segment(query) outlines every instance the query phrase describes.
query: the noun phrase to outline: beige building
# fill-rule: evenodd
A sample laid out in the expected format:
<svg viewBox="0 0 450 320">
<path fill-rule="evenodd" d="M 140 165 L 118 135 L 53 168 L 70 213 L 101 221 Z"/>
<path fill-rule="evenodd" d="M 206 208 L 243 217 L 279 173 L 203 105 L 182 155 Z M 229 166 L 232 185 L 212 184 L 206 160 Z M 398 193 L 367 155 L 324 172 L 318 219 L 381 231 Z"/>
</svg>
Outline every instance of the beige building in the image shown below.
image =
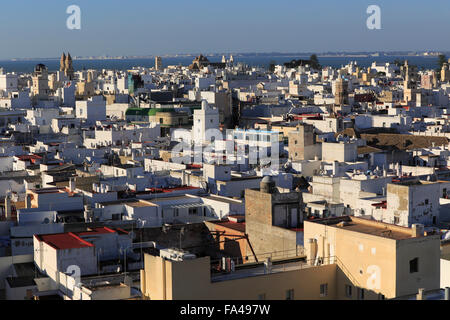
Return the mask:
<svg viewBox="0 0 450 320">
<path fill-rule="evenodd" d="M 347 217 L 334 218 L 305 222 L 305 240 L 309 238 L 307 246 L 308 261 L 299 256 L 286 259 L 267 259 L 263 262 L 241 265 L 237 265 L 233 268 L 220 271 L 215 268 L 216 262 L 207 257 L 192 257 L 187 260 L 174 260 L 163 257 L 145 254 L 144 268 L 141 272 L 141 289 L 144 298 L 158 300 L 210 300 L 254 300 L 258 299 L 281 300 L 287 299 L 306 300 L 374 300 L 401 297 L 417 293 L 419 288 L 424 288 L 428 291 L 439 288 L 439 272 L 440 252 L 438 235 L 424 235 L 420 225 L 413 228 L 405 228 L 347 216 Z"/>
<path fill-rule="evenodd" d="M 405 76 L 404 81 L 404 101 L 407 103 L 412 102 L 410 101 L 415 102 L 417 98 L 417 95 L 421 93 L 421 90 L 417 89 L 417 82 L 416 84 L 417 74 L 415 68 L 411 68 L 408 64 L 407 60 L 403 68 Z"/>
<path fill-rule="evenodd" d="M 156 300 L 274 300 L 294 299 L 298 300 L 321 299 L 325 300 L 336 299 L 336 278 L 337 268 L 335 264 L 331 264 L 313 267 L 301 262 L 291 263 L 284 261 L 280 261 L 272 267 L 270 273 L 261 263 L 253 268 L 240 269 L 238 265 L 233 273 L 211 273 L 211 262 L 209 257 L 205 257 L 182 261 L 174 261 L 151 255 L 145 254 L 144 268 L 141 272 L 141 290 L 144 298 Z"/>
<path fill-rule="evenodd" d="M 322 161 L 353 162 L 357 161 L 357 154 L 358 156 L 357 148 L 358 146 L 356 141 L 349 141 L 347 142 L 342 141 L 338 142 L 322 142 Z"/>
<path fill-rule="evenodd" d="M 310 124 L 302 124 L 297 127 L 297 130 L 293 130 L 288 133 L 289 151 L 289 159 L 294 161 L 305 160 L 313 160 L 317 157 L 321 157 L 321 144 L 316 142 L 316 135 L 314 132 L 314 126 Z"/>
<path fill-rule="evenodd" d="M 303 236 L 299 229 L 303 221 L 303 213 L 301 192 L 279 193 L 275 186 L 274 182 L 270 176 L 265 176 L 260 184 L 260 189 L 245 189 L 246 230 L 252 247 L 249 246 L 246 251 L 248 253 L 254 251 L 258 259 L 265 259 L 269 253 L 271 257 L 285 257 L 303 255 Z M 254 259 L 250 255 L 249 259 Z"/>
<path fill-rule="evenodd" d="M 38 64 L 35 68 L 32 78 L 33 85 L 32 86 L 32 92 L 34 103 L 38 100 L 48 100 L 50 92 L 48 77 L 48 71 L 46 66 L 42 64 Z"/>
<path fill-rule="evenodd" d="M 93 75 L 92 71 L 88 71 L 87 77 L 87 81 L 81 81 L 76 84 L 76 97 L 79 98 L 83 99 L 87 99 L 95 95 L 95 84 L 93 80 Z"/>
<path fill-rule="evenodd" d="M 441 70 L 441 82 L 446 82 L 450 81 L 450 72 L 449 65 L 448 63 L 444 63 Z"/>
<path fill-rule="evenodd" d="M 320 262 L 328 257 L 334 257 L 342 273 L 339 277 L 346 277 L 338 280 L 337 296 L 351 299 L 365 297 L 368 293 L 384 295 L 387 299 L 417 293 L 419 288 L 424 288 L 428 290 L 438 289 L 440 285 L 440 235 L 428 235 L 424 233 L 422 225 L 414 225 L 412 229 L 360 218 L 347 216 L 345 217 L 333 218 L 314 221 L 305 221 L 304 226 L 305 247 L 308 259 Z"/>
</svg>

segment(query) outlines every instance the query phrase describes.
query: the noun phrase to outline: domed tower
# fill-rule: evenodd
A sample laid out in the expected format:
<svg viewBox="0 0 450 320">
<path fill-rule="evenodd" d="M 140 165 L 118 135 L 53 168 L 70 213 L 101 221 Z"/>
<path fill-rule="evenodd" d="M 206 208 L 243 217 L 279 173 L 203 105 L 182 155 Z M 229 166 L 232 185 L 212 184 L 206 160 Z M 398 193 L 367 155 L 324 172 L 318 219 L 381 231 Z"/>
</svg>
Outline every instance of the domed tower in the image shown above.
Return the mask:
<svg viewBox="0 0 450 320">
<path fill-rule="evenodd" d="M 32 75 L 32 86 L 31 90 L 33 98 L 33 105 L 39 100 L 47 100 L 49 95 L 50 91 L 48 84 L 48 71 L 46 66 L 42 64 L 37 64 L 34 69 L 34 73 Z"/>
<path fill-rule="evenodd" d="M 266 176 L 261 180 L 260 185 L 260 191 L 266 193 L 274 193 L 275 191 L 275 182 L 271 176 Z"/>
</svg>

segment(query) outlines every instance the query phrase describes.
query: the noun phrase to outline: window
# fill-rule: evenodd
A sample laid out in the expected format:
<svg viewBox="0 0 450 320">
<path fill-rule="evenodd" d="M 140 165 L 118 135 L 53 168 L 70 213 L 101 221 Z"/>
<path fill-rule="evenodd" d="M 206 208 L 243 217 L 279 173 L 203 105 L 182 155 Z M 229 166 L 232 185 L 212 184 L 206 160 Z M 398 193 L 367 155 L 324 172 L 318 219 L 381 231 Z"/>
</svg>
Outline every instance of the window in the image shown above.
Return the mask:
<svg viewBox="0 0 450 320">
<path fill-rule="evenodd" d="M 295 139 L 294 144 L 297 144 L 299 142 L 296 140 Z"/>
<path fill-rule="evenodd" d="M 348 285 L 345 285 L 345 293 L 346 297 L 351 298 L 352 296 L 352 286 Z"/>
<path fill-rule="evenodd" d="M 189 208 L 189 215 L 197 215 L 197 209 L 199 208 Z"/>
<path fill-rule="evenodd" d="M 394 217 L 394 224 L 399 224 L 400 220 L 399 222 L 399 217 Z"/>
<path fill-rule="evenodd" d="M 286 291 L 286 300 L 293 300 L 294 298 L 294 289 L 290 289 Z"/>
<path fill-rule="evenodd" d="M 425 199 L 425 204 L 428 205 L 429 204 L 429 200 L 427 199 Z"/>
<path fill-rule="evenodd" d="M 163 118 L 160 118 L 159 121 L 162 125 L 163 122 Z"/>
<path fill-rule="evenodd" d="M 414 273 L 418 272 L 418 258 L 415 258 L 409 261 L 410 270 L 410 273 Z"/>
<path fill-rule="evenodd" d="M 358 288 L 358 299 L 360 300 L 364 300 L 364 289 L 360 288 Z"/>
<path fill-rule="evenodd" d="M 326 297 L 328 294 L 328 285 L 326 284 L 321 284 L 320 287 L 320 297 Z"/>
<path fill-rule="evenodd" d="M 266 296 L 264 292 L 263 294 L 259 294 L 258 296 L 258 300 L 266 300 Z"/>
</svg>

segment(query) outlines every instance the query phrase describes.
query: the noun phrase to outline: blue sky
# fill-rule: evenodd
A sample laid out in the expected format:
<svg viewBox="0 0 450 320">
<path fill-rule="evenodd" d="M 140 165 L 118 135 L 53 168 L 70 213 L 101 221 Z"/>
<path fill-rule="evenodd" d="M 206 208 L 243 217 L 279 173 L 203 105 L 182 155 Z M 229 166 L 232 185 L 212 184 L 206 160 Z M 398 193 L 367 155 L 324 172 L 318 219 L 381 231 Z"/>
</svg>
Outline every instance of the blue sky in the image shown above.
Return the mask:
<svg viewBox="0 0 450 320">
<path fill-rule="evenodd" d="M 232 52 L 305 52 L 350 51 L 433 50 L 450 51 L 449 33 L 450 29 L 450 1 L 446 0 L 382 0 L 317 0 L 313 1 L 295 0 L 231 0 L 225 1 L 207 0 L 69 0 L 13 0 L 0 3 L 0 59 L 44 57 L 57 57 L 63 51 L 70 51 L 73 56 L 124 55 L 152 55 L 156 54 Z M 67 30 L 66 25 L 67 15 L 66 8 L 73 3 L 81 8 L 81 30 Z M 367 7 L 372 4 L 379 5 L 381 9 L 381 30 L 367 30 Z"/>
</svg>

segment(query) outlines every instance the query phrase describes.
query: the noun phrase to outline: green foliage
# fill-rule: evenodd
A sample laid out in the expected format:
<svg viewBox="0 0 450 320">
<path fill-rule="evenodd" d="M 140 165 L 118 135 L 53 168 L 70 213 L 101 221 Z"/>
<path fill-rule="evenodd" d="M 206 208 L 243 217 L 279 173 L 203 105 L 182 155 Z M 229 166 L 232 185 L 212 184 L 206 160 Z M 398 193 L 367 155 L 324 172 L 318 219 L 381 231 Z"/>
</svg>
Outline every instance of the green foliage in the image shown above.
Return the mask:
<svg viewBox="0 0 450 320">
<path fill-rule="evenodd" d="M 316 54 L 312 54 L 310 58 L 311 67 L 317 70 L 320 70 L 322 68 L 320 64 Z"/>
<path fill-rule="evenodd" d="M 444 63 L 446 63 L 448 60 L 446 56 L 447 55 L 441 54 L 440 56 L 439 54 L 438 61 L 439 70 L 441 70 Z"/>
</svg>

